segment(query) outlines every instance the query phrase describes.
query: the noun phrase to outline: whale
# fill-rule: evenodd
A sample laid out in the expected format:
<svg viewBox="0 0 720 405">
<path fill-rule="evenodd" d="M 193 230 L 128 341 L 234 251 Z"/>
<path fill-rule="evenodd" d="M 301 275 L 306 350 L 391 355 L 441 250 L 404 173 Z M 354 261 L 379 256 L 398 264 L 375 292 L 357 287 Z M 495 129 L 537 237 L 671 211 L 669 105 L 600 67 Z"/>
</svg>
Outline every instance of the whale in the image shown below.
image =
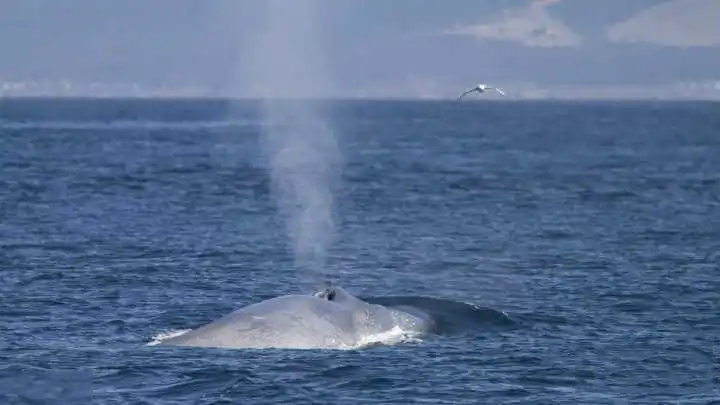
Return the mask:
<svg viewBox="0 0 720 405">
<path fill-rule="evenodd" d="M 395 307 L 369 303 L 354 296 L 339 286 L 328 286 L 312 294 L 280 296 L 243 307 L 201 327 L 161 341 L 156 345 L 167 346 L 236 349 L 350 349 L 412 338 L 432 332 L 436 326 L 433 318 L 422 310 L 408 306 Z"/>
</svg>

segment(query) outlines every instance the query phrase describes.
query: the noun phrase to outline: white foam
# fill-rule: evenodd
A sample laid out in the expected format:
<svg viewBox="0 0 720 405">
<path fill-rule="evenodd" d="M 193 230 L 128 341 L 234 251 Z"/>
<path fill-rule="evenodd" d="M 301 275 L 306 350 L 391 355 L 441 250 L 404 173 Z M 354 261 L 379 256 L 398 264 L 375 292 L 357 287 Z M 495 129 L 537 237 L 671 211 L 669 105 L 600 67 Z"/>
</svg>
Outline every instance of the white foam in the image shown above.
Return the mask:
<svg viewBox="0 0 720 405">
<path fill-rule="evenodd" d="M 369 346 L 382 344 L 383 345 L 391 345 L 413 341 L 419 341 L 419 333 L 414 331 L 407 331 L 396 325 L 392 329 L 378 333 L 364 336 L 360 338 L 355 348 L 361 348 Z"/>
<path fill-rule="evenodd" d="M 173 330 L 161 332 L 156 335 L 151 339 L 153 340 L 146 345 L 151 346 L 157 345 L 168 339 L 183 335 L 192 329 L 181 329 L 179 330 Z"/>
<path fill-rule="evenodd" d="M 377 345 L 393 345 L 402 343 L 422 341 L 419 337 L 421 334 L 414 331 L 407 331 L 396 325 L 392 329 L 378 333 L 370 334 L 363 336 L 358 339 L 357 343 L 350 345 L 337 344 L 335 349 L 344 350 L 351 350 L 364 348 Z M 192 330 L 190 329 L 181 329 L 177 330 L 172 330 L 161 332 L 152 337 L 151 341 L 145 345 L 149 346 L 155 346 L 169 339 L 180 336 Z"/>
</svg>

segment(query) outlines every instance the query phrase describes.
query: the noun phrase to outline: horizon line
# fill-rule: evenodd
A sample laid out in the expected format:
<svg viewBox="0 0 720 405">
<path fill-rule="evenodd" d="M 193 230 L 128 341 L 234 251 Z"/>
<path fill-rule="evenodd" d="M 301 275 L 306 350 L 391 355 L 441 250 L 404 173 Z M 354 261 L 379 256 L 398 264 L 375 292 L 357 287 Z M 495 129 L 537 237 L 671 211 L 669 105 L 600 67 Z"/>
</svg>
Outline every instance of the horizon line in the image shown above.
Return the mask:
<svg viewBox="0 0 720 405">
<path fill-rule="evenodd" d="M 0 95 L 0 102 L 22 100 L 125 100 L 129 101 L 136 100 L 177 101 L 212 101 L 259 102 L 274 101 L 282 102 L 295 101 L 335 102 L 410 102 L 441 103 L 507 103 L 557 101 L 601 101 L 624 102 L 720 102 L 720 95 L 712 97 L 690 96 L 661 97 L 655 96 L 569 96 L 565 95 L 537 97 L 529 97 L 481 98 L 458 101 L 454 98 L 431 97 L 403 97 L 397 96 L 375 97 L 349 97 L 345 98 L 333 97 L 309 97 L 275 98 L 271 99 L 259 97 L 204 95 L 112 95 L 108 96 L 102 95 L 14 95 L 8 96 Z"/>
</svg>

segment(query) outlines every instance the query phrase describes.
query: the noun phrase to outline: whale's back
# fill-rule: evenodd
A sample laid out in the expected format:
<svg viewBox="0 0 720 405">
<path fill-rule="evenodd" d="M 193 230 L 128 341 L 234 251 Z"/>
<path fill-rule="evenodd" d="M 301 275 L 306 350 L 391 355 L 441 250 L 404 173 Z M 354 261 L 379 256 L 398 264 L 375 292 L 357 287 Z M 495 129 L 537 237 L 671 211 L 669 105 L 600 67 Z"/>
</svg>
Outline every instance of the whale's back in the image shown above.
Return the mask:
<svg viewBox="0 0 720 405">
<path fill-rule="evenodd" d="M 210 347 L 279 348 L 313 348 L 351 345 L 355 343 L 352 317 L 345 307 L 310 296 L 289 295 L 275 298 L 242 308 L 206 325 L 179 336 L 167 340 L 161 343 L 165 345 Z"/>
<path fill-rule="evenodd" d="M 409 312 L 368 303 L 357 298 L 339 289 L 337 295 L 330 299 L 324 299 L 316 296 L 296 295 L 281 296 L 244 307 L 208 324 L 184 334 L 167 339 L 158 344 L 177 346 L 232 348 L 275 348 L 298 349 L 329 348 L 351 348 L 364 345 L 375 337 L 391 332 L 399 335 L 425 332 L 432 328 L 432 322 Z"/>
</svg>

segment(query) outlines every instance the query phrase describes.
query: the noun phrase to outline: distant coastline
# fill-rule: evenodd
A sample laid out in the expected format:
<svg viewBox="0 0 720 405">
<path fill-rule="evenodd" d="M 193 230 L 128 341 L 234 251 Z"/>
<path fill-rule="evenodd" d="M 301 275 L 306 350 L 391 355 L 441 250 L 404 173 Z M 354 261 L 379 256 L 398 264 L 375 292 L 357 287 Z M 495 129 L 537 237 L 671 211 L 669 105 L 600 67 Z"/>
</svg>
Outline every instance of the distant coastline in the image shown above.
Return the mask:
<svg viewBox="0 0 720 405">
<path fill-rule="evenodd" d="M 681 82 L 653 85 L 626 85 L 546 86 L 530 83 L 498 83 L 508 94 L 508 98 L 490 94 L 479 97 L 469 98 L 463 102 L 482 101 L 563 100 L 575 100 L 582 101 L 597 100 L 618 101 L 622 100 L 675 101 L 720 101 L 720 80 L 708 80 L 697 82 Z M 207 88 L 200 85 L 169 85 L 145 86 L 134 83 L 73 83 L 65 81 L 54 82 L 48 81 L 0 82 L 0 99 L 31 98 L 130 99 L 223 99 L 256 100 L 261 98 L 260 94 L 245 94 L 241 91 Z M 412 83 L 377 84 L 357 89 L 349 89 L 343 94 L 313 95 L 287 98 L 305 98 L 331 100 L 422 100 L 433 101 L 454 100 L 465 86 L 452 83 L 441 83 L 424 81 L 422 86 Z"/>
</svg>

